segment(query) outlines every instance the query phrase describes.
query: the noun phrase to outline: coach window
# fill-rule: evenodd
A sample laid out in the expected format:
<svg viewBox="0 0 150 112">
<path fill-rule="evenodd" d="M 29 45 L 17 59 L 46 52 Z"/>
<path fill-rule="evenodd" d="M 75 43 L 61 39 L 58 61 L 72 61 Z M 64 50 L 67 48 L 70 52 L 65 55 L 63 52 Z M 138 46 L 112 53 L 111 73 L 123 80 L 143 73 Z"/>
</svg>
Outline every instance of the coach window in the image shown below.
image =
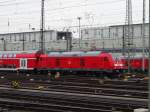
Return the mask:
<svg viewBox="0 0 150 112">
<path fill-rule="evenodd" d="M 11 58 L 14 56 L 11 54 L 9 54 L 8 57 Z"/>
<path fill-rule="evenodd" d="M 14 54 L 13 56 L 15 59 L 16 55 L 16 54 Z"/>
<path fill-rule="evenodd" d="M 7 58 L 7 54 L 4 54 L 3 57 L 6 58 Z"/>
<path fill-rule="evenodd" d="M 17 41 L 16 34 L 14 34 L 14 41 L 16 42 Z"/>
</svg>

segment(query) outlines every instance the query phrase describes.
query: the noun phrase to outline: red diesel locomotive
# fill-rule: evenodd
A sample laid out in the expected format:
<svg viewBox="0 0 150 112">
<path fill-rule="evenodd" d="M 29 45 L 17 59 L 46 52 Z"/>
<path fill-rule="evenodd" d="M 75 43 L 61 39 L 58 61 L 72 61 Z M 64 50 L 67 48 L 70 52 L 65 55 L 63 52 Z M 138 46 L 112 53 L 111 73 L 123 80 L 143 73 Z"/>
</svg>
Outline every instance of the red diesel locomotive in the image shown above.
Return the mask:
<svg viewBox="0 0 150 112">
<path fill-rule="evenodd" d="M 92 51 L 88 52 L 52 52 L 48 54 L 41 54 L 38 52 L 29 53 L 21 52 L 23 53 L 8 52 L 4 52 L 0 53 L 0 71 L 14 71 L 33 72 L 41 72 L 41 71 L 46 73 L 51 72 L 56 72 L 58 71 L 64 73 L 68 72 L 69 73 L 75 73 L 79 72 L 86 73 L 98 73 L 96 74 L 103 73 L 113 73 L 120 72 L 126 69 L 127 68 L 120 59 L 115 59 L 111 54 L 103 52 L 97 51 Z"/>
</svg>

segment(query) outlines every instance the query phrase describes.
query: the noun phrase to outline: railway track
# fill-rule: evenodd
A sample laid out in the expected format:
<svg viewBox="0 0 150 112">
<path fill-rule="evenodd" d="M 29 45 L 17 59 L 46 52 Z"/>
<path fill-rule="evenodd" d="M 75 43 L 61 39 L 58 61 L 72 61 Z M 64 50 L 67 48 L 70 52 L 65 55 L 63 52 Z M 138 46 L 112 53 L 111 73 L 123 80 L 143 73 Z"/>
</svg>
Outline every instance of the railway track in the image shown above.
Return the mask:
<svg viewBox="0 0 150 112">
<path fill-rule="evenodd" d="M 118 96 L 128 97 L 143 98 L 147 98 L 148 96 L 148 91 L 134 90 L 123 89 L 119 88 L 120 89 L 116 88 L 118 89 L 111 87 L 113 88 L 96 87 L 82 86 L 78 85 L 74 85 L 58 84 L 53 83 L 49 84 L 38 84 L 40 85 L 34 84 L 31 83 L 31 85 L 29 84 L 30 85 L 26 84 L 22 84 L 26 86 L 22 86 L 27 89 L 33 89 L 33 86 L 35 90 L 36 88 L 39 89 L 38 87 L 42 87 L 41 90 L 54 91 L 59 91 L 68 92 L 77 93 L 92 94 L 103 95 Z M 30 86 L 32 87 L 31 88 L 27 88 Z M 34 86 L 36 85 L 37 85 L 38 86 Z"/>
<path fill-rule="evenodd" d="M 139 85 L 143 86 L 147 86 L 148 84 L 148 82 L 144 80 L 137 78 L 139 79 L 134 79 L 127 81 L 122 80 L 118 79 L 112 79 L 114 80 L 108 79 L 104 80 L 105 85 L 106 84 L 121 85 L 132 85 L 139 86 Z M 66 77 L 59 79 L 60 81 L 75 82 L 81 82 L 88 83 L 99 84 L 101 80 L 100 78 L 96 78 L 88 77 L 90 78 L 84 77 L 67 77 L 65 78 Z"/>
<path fill-rule="evenodd" d="M 92 83 L 82 81 L 78 82 L 68 81 L 55 81 L 45 82 L 41 81 L 43 82 L 39 81 L 33 81 L 32 83 L 31 81 L 31 85 L 33 82 L 33 86 L 35 83 L 35 86 L 37 82 L 37 84 L 40 83 L 38 84 L 48 85 L 52 85 L 50 84 L 55 85 L 71 85 L 83 87 L 85 86 L 86 87 L 93 87 L 108 88 L 122 89 L 133 90 L 140 90 L 147 91 L 148 89 L 148 85 L 143 85 L 141 81 L 141 83 L 133 82 L 137 84 L 129 84 L 128 81 L 122 84 L 116 84 L 112 82 L 113 83 L 109 83 L 106 81 L 102 82 L 98 82 Z M 26 82 L 29 84 L 30 84 L 30 82 Z"/>
<path fill-rule="evenodd" d="M 146 108 L 147 106 L 147 99 L 148 95 L 147 88 L 147 82 L 141 81 L 131 81 L 111 80 L 107 80 L 103 81 L 99 79 L 87 78 L 75 78 L 69 77 L 71 78 L 63 78 L 46 82 L 34 80 L 32 81 L 23 81 L 21 85 L 23 86 L 21 90 L 36 91 L 40 92 L 33 95 L 31 94 L 24 94 L 21 92 L 17 92 L 18 90 L 10 90 L 6 92 L 5 89 L 0 90 L 0 95 L 2 99 L 2 101 L 4 100 L 5 102 L 0 102 L 0 107 L 11 108 L 16 107 L 21 108 L 29 106 L 26 104 L 31 104 L 32 106 L 31 108 L 35 111 L 43 112 L 44 111 L 64 112 L 69 109 L 69 112 L 75 112 L 78 110 L 85 112 L 112 112 L 112 110 L 123 110 L 126 112 L 130 111 L 129 112 L 133 111 L 133 109 L 141 107 Z M 45 93 L 43 92 L 62 93 L 61 96 L 59 93 L 58 97 L 55 93 L 55 96 L 53 95 L 45 97 Z M 9 89 L 10 85 L 10 83 L 9 83 L 3 82 L 5 83 L 1 83 L 0 88 L 7 88 Z M 91 96 L 96 96 L 101 96 L 100 99 L 102 100 L 97 101 L 97 99 L 91 99 Z M 69 94 L 73 94 L 71 98 L 68 101 L 68 98 L 63 98 L 67 95 L 71 95 Z M 82 95 L 86 96 L 86 100 L 82 99 Z M 129 101 L 129 98 L 134 99 L 134 101 Z M 114 97 L 119 99 L 112 100 Z M 78 97 L 74 98 L 77 94 Z M 21 105 L 18 104 L 19 100 Z M 14 102 L 9 102 L 9 100 L 12 101 Z M 16 105 L 11 105 L 12 103 Z M 2 105 L 4 104 L 8 106 L 6 106 Z M 52 110 L 47 110 L 50 108 Z M 42 87 L 43 88 L 38 88 L 38 87 Z M 28 103 L 23 103 L 23 102 L 27 102 Z M 36 89 L 40 89 L 40 91 L 38 90 Z M 8 101 L 6 101 L 7 99 L 8 98 Z M 42 108 L 37 108 L 40 107 Z"/>
<path fill-rule="evenodd" d="M 54 81 L 50 82 L 38 82 L 22 83 L 22 87 L 20 88 L 31 89 L 39 89 L 47 91 L 53 91 L 68 92 L 75 93 L 92 94 L 102 95 L 117 96 L 127 97 L 142 98 L 148 98 L 148 91 L 147 91 L 145 86 L 135 86 L 137 87 L 126 85 L 116 85 L 104 84 L 95 86 L 93 85 L 82 83 L 77 83 L 61 82 Z M 6 85 L 1 85 L 1 87 L 10 87 L 10 84 L 4 84 Z M 140 87 L 140 91 L 139 89 Z M 131 87 L 133 88 L 130 88 Z M 124 89 L 125 88 L 127 89 Z"/>
<path fill-rule="evenodd" d="M 4 106 L 6 108 L 12 108 L 17 107 L 15 108 L 20 108 L 24 107 L 25 108 L 29 106 L 30 104 L 30 108 L 27 109 L 31 110 L 42 111 L 50 111 L 50 109 L 55 112 L 56 110 L 60 112 L 64 112 L 67 110 L 73 112 L 79 112 L 77 111 L 84 112 L 112 112 L 112 110 L 122 110 L 126 112 L 131 112 L 135 108 L 143 107 L 147 107 L 147 100 L 145 99 L 132 98 L 116 97 L 112 97 L 104 95 L 97 95 L 73 93 L 64 92 L 44 91 L 32 90 L 22 89 L 16 90 L 8 88 L 2 88 L 1 86 L 0 91 L 0 106 Z M 40 110 L 39 108 L 40 106 Z"/>
<path fill-rule="evenodd" d="M 69 92 L 76 93 L 91 94 L 104 95 L 115 96 L 130 97 L 141 98 L 145 98 L 145 100 L 148 96 L 148 88 L 146 84 L 147 84 L 146 82 L 128 81 L 124 81 L 116 80 L 112 81 L 108 80 L 103 81 L 103 83 L 99 82 L 100 80 L 97 79 L 83 78 L 78 79 L 74 78 L 71 81 L 69 80 L 73 78 L 69 78 L 64 80 L 64 79 L 49 81 L 51 82 L 36 81 L 28 82 L 30 81 L 24 82 L 22 84 L 22 88 L 29 89 L 39 89 L 49 91 L 56 91 Z M 5 85 L 0 85 L 3 87 L 9 87 L 10 83 L 5 83 Z"/>
<path fill-rule="evenodd" d="M 93 82 L 93 78 L 92 79 L 82 78 L 86 80 L 84 80 L 80 79 L 73 79 L 76 81 L 68 81 L 68 79 L 64 81 L 65 80 L 60 80 L 48 82 L 33 82 L 33 86 L 38 84 L 51 90 L 57 90 L 57 89 L 66 91 L 68 90 L 72 90 L 74 92 L 84 93 L 99 94 L 115 95 L 120 96 L 132 97 L 147 98 L 148 96 L 148 89 L 147 82 L 141 81 L 142 82 L 132 81 L 124 81 L 118 80 L 110 81 L 106 80 L 101 83 L 100 80 L 96 81 Z M 92 81 L 91 83 L 90 81 L 92 80 Z M 27 84 L 22 84 L 25 85 Z M 29 84 L 30 86 L 30 83 Z M 32 83 L 31 84 L 32 86 Z"/>
<path fill-rule="evenodd" d="M 68 106 L 69 103 L 67 101 L 67 105 L 58 104 L 54 104 L 54 102 L 48 103 L 42 103 L 42 104 L 39 102 L 27 101 L 20 102 L 19 100 L 11 100 L 13 99 L 9 100 L 11 99 L 8 100 L 4 99 L 0 99 L 0 106 L 4 106 L 8 108 L 12 108 L 16 109 L 15 108 L 19 109 L 19 108 L 21 109 L 30 110 L 38 112 L 47 112 L 45 111 L 50 112 L 67 112 L 65 111 L 74 112 L 78 112 L 76 111 L 85 112 L 111 112 L 111 110 L 110 110 L 106 107 L 102 107 L 101 105 L 101 109 L 98 109 L 86 107 L 80 107 L 83 105 L 79 104 L 78 105 L 81 105 L 79 106 Z M 87 104 L 86 106 L 88 106 Z M 77 105 L 77 102 L 76 104 Z M 102 109 L 103 108 L 105 109 Z"/>
</svg>

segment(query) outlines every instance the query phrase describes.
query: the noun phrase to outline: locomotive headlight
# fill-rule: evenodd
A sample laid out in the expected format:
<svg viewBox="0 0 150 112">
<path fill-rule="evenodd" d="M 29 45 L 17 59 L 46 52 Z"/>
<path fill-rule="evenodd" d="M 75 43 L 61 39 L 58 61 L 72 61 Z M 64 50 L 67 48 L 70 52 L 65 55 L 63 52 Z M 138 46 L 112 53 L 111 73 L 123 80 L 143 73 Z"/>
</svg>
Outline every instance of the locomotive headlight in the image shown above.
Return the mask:
<svg viewBox="0 0 150 112">
<path fill-rule="evenodd" d="M 121 67 L 125 65 L 121 64 L 120 64 Z"/>
<path fill-rule="evenodd" d="M 114 64 L 114 66 L 119 66 L 119 64 Z"/>
<path fill-rule="evenodd" d="M 121 67 L 125 65 L 121 64 L 114 64 L 114 66 L 121 66 Z"/>
</svg>

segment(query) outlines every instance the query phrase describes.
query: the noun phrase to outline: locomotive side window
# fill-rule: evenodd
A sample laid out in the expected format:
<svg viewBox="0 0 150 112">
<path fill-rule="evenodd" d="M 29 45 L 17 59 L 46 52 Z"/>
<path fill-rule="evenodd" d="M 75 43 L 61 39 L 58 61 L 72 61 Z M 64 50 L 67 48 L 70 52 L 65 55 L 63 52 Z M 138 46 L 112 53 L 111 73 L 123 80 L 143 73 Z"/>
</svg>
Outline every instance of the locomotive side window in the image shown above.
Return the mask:
<svg viewBox="0 0 150 112">
<path fill-rule="evenodd" d="M 60 63 L 59 59 L 56 59 L 56 66 L 59 66 L 60 64 Z"/>
<path fill-rule="evenodd" d="M 83 66 L 85 65 L 85 63 L 84 59 L 81 59 L 80 61 L 80 65 Z"/>
</svg>

